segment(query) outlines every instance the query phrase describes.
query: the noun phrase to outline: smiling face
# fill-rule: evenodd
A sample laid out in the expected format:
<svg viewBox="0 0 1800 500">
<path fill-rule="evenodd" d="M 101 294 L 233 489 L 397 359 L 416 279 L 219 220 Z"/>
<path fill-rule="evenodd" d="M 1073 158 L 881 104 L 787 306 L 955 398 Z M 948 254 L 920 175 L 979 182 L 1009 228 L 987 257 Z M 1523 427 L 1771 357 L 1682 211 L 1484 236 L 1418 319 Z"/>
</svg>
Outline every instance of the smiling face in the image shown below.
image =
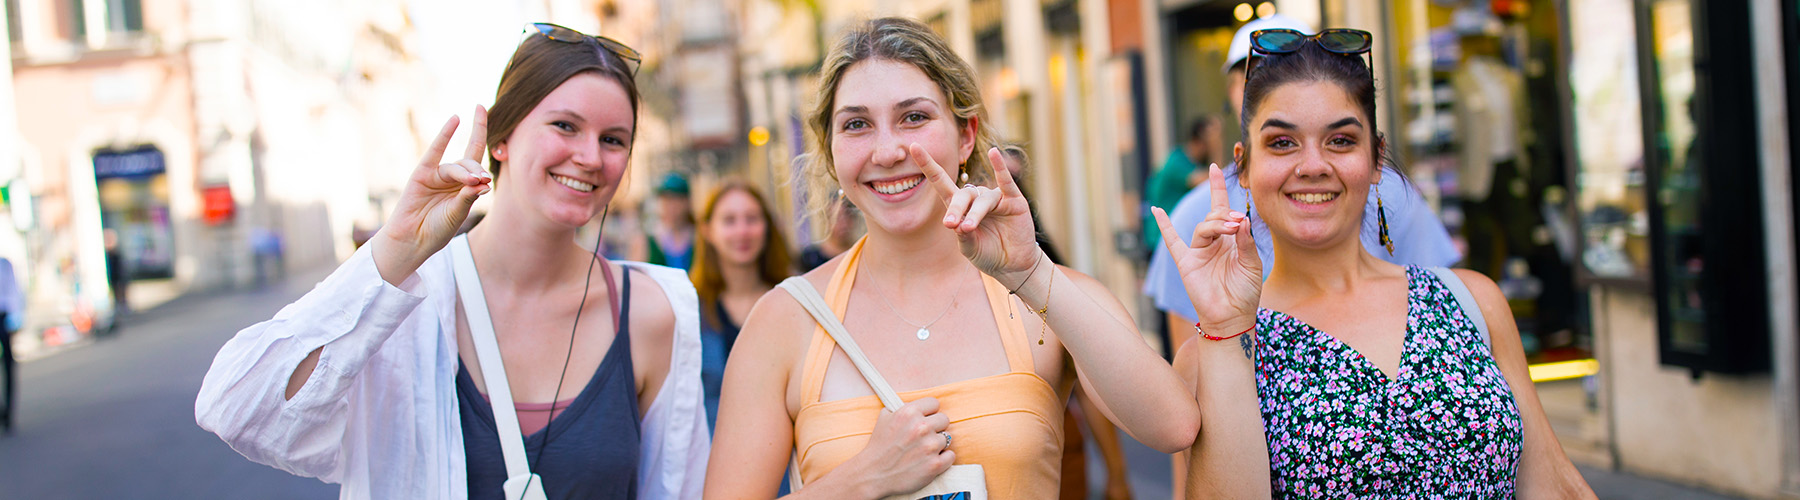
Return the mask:
<svg viewBox="0 0 1800 500">
<path fill-rule="evenodd" d="M 909 64 L 878 58 L 858 62 L 845 72 L 836 92 L 830 124 L 832 165 L 846 197 L 862 211 L 871 228 L 893 233 L 905 233 L 938 226 L 945 209 L 941 200 L 924 181 L 923 159 L 910 157 L 906 147 L 916 142 L 953 177 L 960 163 L 973 151 L 976 125 L 972 120 L 961 124 L 950 108 L 944 92 L 923 72 Z"/>
<path fill-rule="evenodd" d="M 756 266 L 767 243 L 769 226 L 768 219 L 757 199 L 747 192 L 740 189 L 733 189 L 719 195 L 709 219 L 705 221 L 704 238 L 716 251 L 721 265 L 730 266 L 746 265 Z"/>
<path fill-rule="evenodd" d="M 1263 219 L 1277 239 L 1308 248 L 1324 247 L 1359 238 L 1369 187 L 1380 178 L 1374 158 L 1376 143 L 1369 129 L 1370 120 L 1346 91 L 1335 83 L 1314 80 L 1286 83 L 1268 93 L 1249 123 L 1247 134 L 1248 152 L 1241 143 L 1238 152 L 1248 163 L 1241 181 L 1249 188 L 1256 207 L 1255 215 Z"/>
<path fill-rule="evenodd" d="M 498 184 L 502 190 L 515 192 L 496 202 L 530 207 L 555 224 L 576 228 L 586 223 L 602 210 L 614 194 L 628 162 L 634 125 L 630 102 L 625 89 L 615 81 L 592 72 L 572 76 L 547 95 L 520 122 L 504 142 L 496 145 L 492 156 L 504 164 Z"/>
</svg>

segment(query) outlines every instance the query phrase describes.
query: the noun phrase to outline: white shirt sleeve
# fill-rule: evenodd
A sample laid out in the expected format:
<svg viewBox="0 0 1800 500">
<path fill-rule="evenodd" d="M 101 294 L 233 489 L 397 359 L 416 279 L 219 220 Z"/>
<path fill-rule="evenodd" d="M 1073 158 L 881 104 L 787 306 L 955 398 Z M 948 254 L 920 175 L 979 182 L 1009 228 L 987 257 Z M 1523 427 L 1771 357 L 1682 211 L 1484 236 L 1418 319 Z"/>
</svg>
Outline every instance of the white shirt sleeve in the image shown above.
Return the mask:
<svg viewBox="0 0 1800 500">
<path fill-rule="evenodd" d="M 366 245 L 311 291 L 270 319 L 243 329 L 221 348 L 203 381 L 195 406 L 197 424 L 221 437 L 234 449 L 251 460 L 297 474 L 340 484 L 345 473 L 344 438 L 349 416 L 347 395 L 368 361 L 424 299 L 421 279 L 416 273 L 396 288 L 382 279 Z M 299 363 L 315 349 L 323 348 L 314 372 L 292 399 L 285 399 L 286 384 Z"/>
<path fill-rule="evenodd" d="M 670 368 L 666 381 L 645 415 L 638 476 L 642 498 L 655 500 L 670 499 L 683 500 L 700 498 L 710 451 L 710 436 L 706 422 L 700 376 L 701 354 L 697 294 L 686 273 L 672 268 L 632 262 L 627 264 L 630 268 L 643 271 L 655 279 L 666 295 L 676 319 Z"/>
</svg>

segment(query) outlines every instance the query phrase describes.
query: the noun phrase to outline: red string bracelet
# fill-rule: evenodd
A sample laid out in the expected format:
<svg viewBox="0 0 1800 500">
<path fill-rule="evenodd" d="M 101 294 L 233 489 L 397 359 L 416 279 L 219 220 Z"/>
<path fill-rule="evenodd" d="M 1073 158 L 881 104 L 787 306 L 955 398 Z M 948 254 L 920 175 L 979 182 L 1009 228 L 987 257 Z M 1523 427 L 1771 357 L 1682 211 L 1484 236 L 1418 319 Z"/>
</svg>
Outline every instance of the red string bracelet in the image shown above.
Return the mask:
<svg viewBox="0 0 1800 500">
<path fill-rule="evenodd" d="M 1220 341 L 1232 339 L 1250 332 L 1256 329 L 1254 325 L 1245 330 L 1229 336 L 1221 337 L 1210 335 L 1203 330 L 1198 322 L 1194 326 L 1197 333 L 1203 338 L 1213 341 Z"/>
</svg>

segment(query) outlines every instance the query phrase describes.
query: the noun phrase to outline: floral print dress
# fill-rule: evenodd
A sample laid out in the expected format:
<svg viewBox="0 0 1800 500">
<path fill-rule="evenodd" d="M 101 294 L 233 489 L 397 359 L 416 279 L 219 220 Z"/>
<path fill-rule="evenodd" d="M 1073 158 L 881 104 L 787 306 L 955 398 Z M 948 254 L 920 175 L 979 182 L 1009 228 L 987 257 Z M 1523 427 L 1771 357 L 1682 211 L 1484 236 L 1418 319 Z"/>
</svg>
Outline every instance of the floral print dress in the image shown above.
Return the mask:
<svg viewBox="0 0 1800 500">
<path fill-rule="evenodd" d="M 1392 380 L 1359 353 L 1328 334 L 1281 312 L 1265 309 L 1258 311 L 1257 386 L 1270 456 L 1272 490 L 1276 498 L 1512 498 L 1523 439 L 1523 425 L 1512 394 L 1486 343 L 1444 284 L 1428 269 L 1408 266 L 1408 326 L 1397 376 Z"/>
</svg>

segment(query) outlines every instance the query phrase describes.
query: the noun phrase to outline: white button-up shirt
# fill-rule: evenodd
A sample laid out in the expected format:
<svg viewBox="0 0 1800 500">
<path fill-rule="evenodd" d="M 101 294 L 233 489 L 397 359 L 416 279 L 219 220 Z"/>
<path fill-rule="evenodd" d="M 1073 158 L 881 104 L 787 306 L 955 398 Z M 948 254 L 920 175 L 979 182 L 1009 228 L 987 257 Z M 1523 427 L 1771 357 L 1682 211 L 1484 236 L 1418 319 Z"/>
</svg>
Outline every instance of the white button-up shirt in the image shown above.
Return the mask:
<svg viewBox="0 0 1800 500">
<path fill-rule="evenodd" d="M 455 387 L 459 357 L 456 339 L 456 291 L 449 253 L 440 250 L 397 288 L 380 277 L 367 244 L 314 289 L 269 320 L 245 328 L 221 348 L 203 382 L 196 404 L 197 422 L 251 460 L 294 473 L 341 485 L 341 499 L 431 498 L 460 500 L 468 498 L 465 457 Z M 702 401 L 697 295 L 684 271 L 641 263 L 623 263 L 652 277 L 666 294 L 676 318 L 672 360 L 667 378 L 643 419 L 638 482 L 642 499 L 699 499 L 710 447 Z M 302 360 L 319 347 L 324 347 L 312 375 L 291 400 L 283 398 L 288 380 Z"/>
</svg>

